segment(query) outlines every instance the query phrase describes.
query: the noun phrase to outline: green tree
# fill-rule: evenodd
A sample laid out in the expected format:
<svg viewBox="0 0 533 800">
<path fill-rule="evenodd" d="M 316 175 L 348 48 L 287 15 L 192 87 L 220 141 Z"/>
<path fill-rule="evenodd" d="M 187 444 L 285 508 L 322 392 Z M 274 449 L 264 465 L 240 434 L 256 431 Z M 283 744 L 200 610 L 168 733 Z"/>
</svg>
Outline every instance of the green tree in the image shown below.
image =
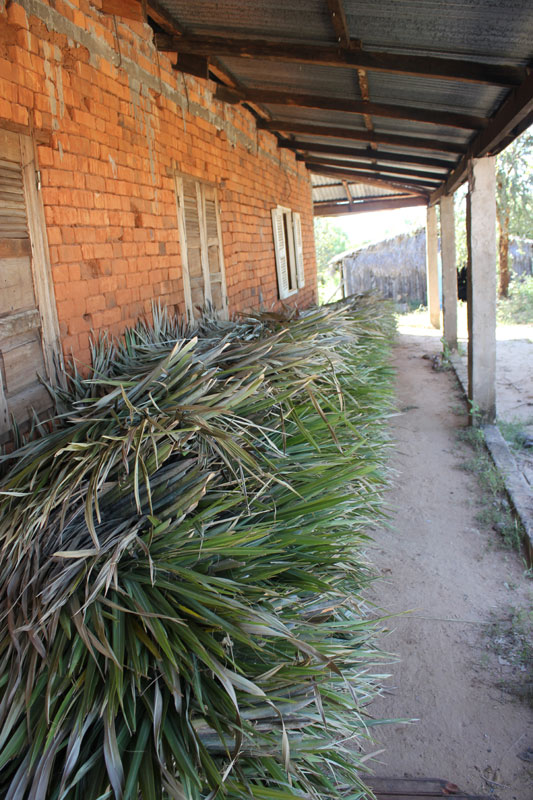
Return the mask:
<svg viewBox="0 0 533 800">
<path fill-rule="evenodd" d="M 497 199 L 497 213 L 499 240 L 499 297 L 507 297 L 510 278 L 509 259 L 509 239 L 514 236 L 533 239 L 533 135 L 530 129 L 519 137 L 497 156 L 496 165 Z M 467 261 L 466 222 L 466 204 L 467 184 L 464 184 L 455 194 L 456 244 L 457 264 L 460 269 Z"/>
<path fill-rule="evenodd" d="M 349 248 L 349 239 L 347 233 L 330 218 L 324 217 L 317 217 L 314 221 L 314 227 L 315 239 L 319 294 L 327 299 L 328 290 L 326 288 L 327 284 L 331 282 L 332 275 L 328 274 L 327 266 L 331 259 L 345 250 Z M 333 292 L 335 287 L 331 287 Z"/>
<path fill-rule="evenodd" d="M 509 236 L 533 238 L 533 134 L 527 131 L 498 155 L 496 162 L 497 200 L 497 214 L 499 233 L 499 297 L 507 297 L 510 279 L 509 258 Z"/>
</svg>

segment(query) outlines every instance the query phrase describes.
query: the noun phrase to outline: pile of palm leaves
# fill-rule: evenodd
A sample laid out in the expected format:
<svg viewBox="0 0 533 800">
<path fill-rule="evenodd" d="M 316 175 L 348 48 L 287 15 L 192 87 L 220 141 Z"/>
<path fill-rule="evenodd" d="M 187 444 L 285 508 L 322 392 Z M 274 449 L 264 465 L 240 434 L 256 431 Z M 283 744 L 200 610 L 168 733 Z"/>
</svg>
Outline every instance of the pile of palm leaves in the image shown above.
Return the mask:
<svg viewBox="0 0 533 800">
<path fill-rule="evenodd" d="M 45 800 L 251 798 L 264 799 L 362 797 L 360 743 L 372 722 L 363 708 L 379 689 L 372 627 L 359 592 L 370 578 L 360 551 L 379 510 L 384 443 L 383 422 L 390 404 L 390 374 L 386 364 L 392 319 L 385 305 L 363 298 L 291 316 L 261 314 L 232 324 L 205 319 L 194 332 L 163 313 L 127 332 L 121 343 L 102 340 L 94 347 L 91 377 L 71 376 L 68 390 L 57 395 L 63 410 L 50 430 L 5 456 L 1 482 L 0 795 L 8 800 Z"/>
</svg>

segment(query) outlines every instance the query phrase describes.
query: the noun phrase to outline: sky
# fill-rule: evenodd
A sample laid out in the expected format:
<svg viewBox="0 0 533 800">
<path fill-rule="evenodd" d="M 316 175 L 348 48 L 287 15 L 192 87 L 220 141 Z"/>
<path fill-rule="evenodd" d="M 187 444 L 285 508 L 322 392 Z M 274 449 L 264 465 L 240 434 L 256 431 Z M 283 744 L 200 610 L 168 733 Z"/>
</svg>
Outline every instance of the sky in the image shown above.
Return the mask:
<svg viewBox="0 0 533 800">
<path fill-rule="evenodd" d="M 424 227 L 426 222 L 426 208 L 421 206 L 387 211 L 378 211 L 338 216 L 334 218 L 335 225 L 345 231 L 349 237 L 349 248 L 357 248 L 393 237 L 402 233 L 413 231 Z"/>
</svg>

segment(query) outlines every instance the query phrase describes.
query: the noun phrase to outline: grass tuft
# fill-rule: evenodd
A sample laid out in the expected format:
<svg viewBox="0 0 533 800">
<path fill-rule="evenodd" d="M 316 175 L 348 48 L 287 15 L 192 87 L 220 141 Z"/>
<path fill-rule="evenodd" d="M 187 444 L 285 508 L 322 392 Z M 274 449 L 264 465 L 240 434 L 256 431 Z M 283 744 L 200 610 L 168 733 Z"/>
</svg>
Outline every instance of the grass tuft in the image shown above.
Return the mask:
<svg viewBox="0 0 533 800">
<path fill-rule="evenodd" d="M 458 438 L 472 447 L 472 455 L 460 465 L 462 469 L 475 475 L 482 492 L 480 503 L 481 508 L 476 517 L 481 524 L 490 527 L 500 535 L 502 544 L 507 548 L 521 553 L 524 533 L 520 522 L 513 513 L 505 494 L 505 484 L 502 476 L 494 464 L 485 446 L 483 430 L 473 426 L 464 429 L 458 433 Z"/>
</svg>

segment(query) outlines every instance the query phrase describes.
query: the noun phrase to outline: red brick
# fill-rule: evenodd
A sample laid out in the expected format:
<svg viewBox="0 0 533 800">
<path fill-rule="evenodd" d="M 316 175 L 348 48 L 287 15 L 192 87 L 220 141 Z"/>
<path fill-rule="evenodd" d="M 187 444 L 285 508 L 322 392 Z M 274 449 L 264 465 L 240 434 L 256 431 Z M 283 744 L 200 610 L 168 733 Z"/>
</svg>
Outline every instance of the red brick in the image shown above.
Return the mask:
<svg viewBox="0 0 533 800">
<path fill-rule="evenodd" d="M 7 20 L 9 23 L 28 29 L 28 23 L 26 13 L 23 7 L 17 3 L 12 2 L 7 5 Z"/>
<path fill-rule="evenodd" d="M 66 111 L 61 119 L 52 116 L 42 54 L 50 58 L 52 44 L 40 38 L 45 30 L 32 20 L 31 42 L 22 29 L 16 35 L 21 46 L 8 51 L 12 61 L 0 60 L 0 73 L 8 81 L 0 95 L 0 116 L 24 123 L 29 108 L 33 108 L 35 128 L 50 131 L 59 123 L 59 131 L 52 135 L 53 147 L 39 146 L 39 160 L 61 335 L 65 344 L 88 359 L 88 330 L 107 327 L 117 333 L 149 309 L 153 298 L 183 308 L 183 285 L 173 177 L 170 170 L 176 163 L 186 174 L 218 184 L 228 291 L 232 311 L 257 303 L 260 286 L 265 304 L 276 301 L 276 280 L 270 210 L 280 203 L 301 212 L 309 286 L 293 297 L 301 306 L 314 296 L 311 195 L 305 167 L 296 163 L 293 154 L 280 152 L 271 133 L 256 132 L 253 117 L 241 108 L 230 108 L 211 100 L 212 84 L 186 77 L 190 100 L 220 115 L 250 138 L 252 151 L 257 141 L 274 159 L 248 152 L 242 145 L 230 146 L 225 130 L 217 132 L 212 123 L 187 113 L 185 130 L 181 111 L 166 97 L 153 94 L 151 106 L 141 97 L 142 124 L 132 104 L 131 90 L 122 70 L 100 58 L 89 64 L 89 51 L 55 34 L 54 42 L 63 48 L 63 98 Z M 86 0 L 55 0 L 56 11 L 115 48 L 113 24 L 93 11 Z M 157 73 L 150 51 L 138 37 L 148 36 L 146 29 L 121 20 L 119 30 L 125 57 L 135 57 L 140 68 Z M 160 55 L 161 79 L 181 91 L 167 56 Z M 10 14 L 25 28 L 27 24 L 21 5 L 12 2 Z M 147 123 L 154 133 L 149 143 L 146 131 Z"/>
</svg>

